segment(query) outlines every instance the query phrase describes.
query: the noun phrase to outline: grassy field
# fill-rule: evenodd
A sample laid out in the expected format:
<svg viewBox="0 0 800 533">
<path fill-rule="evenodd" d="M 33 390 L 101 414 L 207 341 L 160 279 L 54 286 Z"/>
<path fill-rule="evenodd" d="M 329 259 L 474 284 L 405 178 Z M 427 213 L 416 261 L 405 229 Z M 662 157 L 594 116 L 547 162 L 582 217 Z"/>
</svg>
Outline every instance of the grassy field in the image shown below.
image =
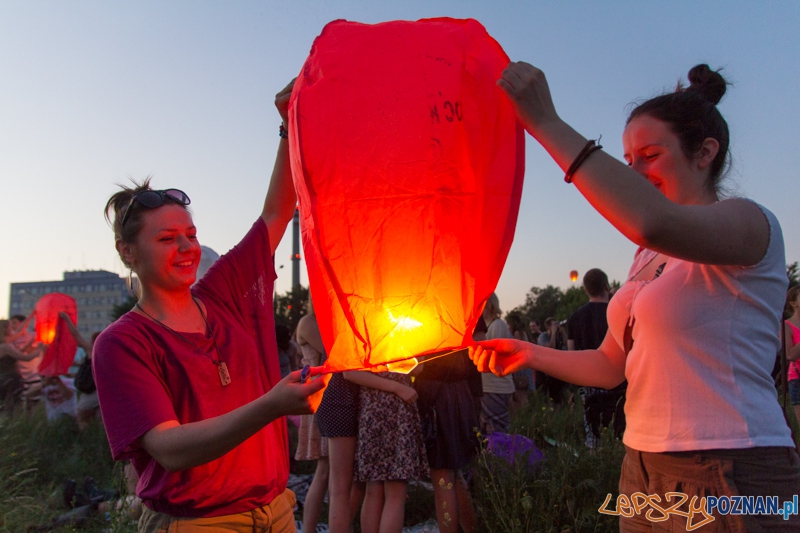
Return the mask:
<svg viewBox="0 0 800 533">
<path fill-rule="evenodd" d="M 102 425 L 98 422 L 83 432 L 79 432 L 74 421 L 66 418 L 52 424 L 47 424 L 42 405 L 29 415 L 19 415 L 9 418 L 0 418 L 0 448 L 2 452 L 0 459 L 0 531 L 25 532 L 29 527 L 46 524 L 58 515 L 67 511 L 63 502 L 63 485 L 66 480 L 74 478 L 80 487 L 87 477 L 92 477 L 98 486 L 109 489 L 118 488 L 122 481 L 122 469 L 112 461 Z M 112 528 L 112 523 L 99 516 L 94 520 L 87 521 L 84 531 L 102 531 Z M 58 531 L 72 531 L 74 528 L 62 528 Z"/>
<path fill-rule="evenodd" d="M 544 454 L 544 459 L 533 469 L 529 468 L 523 456 L 513 465 L 483 449 L 473 468 L 473 488 L 480 531 L 525 532 L 585 532 L 618 531 L 617 521 L 611 517 L 598 514 L 598 509 L 609 492 L 616 495 L 621 462 L 625 450 L 610 432 L 603 435 L 602 446 L 594 453 L 584 447 L 583 412 L 579 397 L 574 396 L 564 405 L 555 407 L 536 393 L 529 395 L 529 404 L 514 415 L 511 431 L 530 438 Z"/>
<path fill-rule="evenodd" d="M 605 435 L 600 449 L 592 453 L 584 447 L 582 408 L 579 398 L 574 397 L 561 406 L 555 407 L 536 393 L 531 393 L 528 405 L 518 410 L 512 419 L 512 431 L 530 438 L 545 455 L 536 468 L 528 467 L 527 457 L 518 457 L 514 465 L 490 453 L 484 444 L 469 473 L 478 522 L 478 530 L 502 533 L 538 532 L 609 532 L 618 530 L 616 518 L 597 513 L 608 492 L 616 496 L 623 446 L 609 434 Z M 122 469 L 112 461 L 101 423 L 97 423 L 84 432 L 79 432 L 73 420 L 63 419 L 53 425 L 46 422 L 43 410 L 40 405 L 32 414 L 0 419 L 0 531 L 17 533 L 48 524 L 58 515 L 65 512 L 62 491 L 65 480 L 74 478 L 80 487 L 87 476 L 92 476 L 99 487 L 124 491 Z M 116 533 L 134 532 L 136 528 L 121 512 L 105 516 L 97 516 L 76 526 L 65 526 L 52 531 L 90 531 Z M 406 510 L 406 525 L 422 523 L 433 517 L 433 495 L 425 489 L 411 487 Z M 296 473 L 313 473 L 313 464 L 298 462 Z"/>
</svg>

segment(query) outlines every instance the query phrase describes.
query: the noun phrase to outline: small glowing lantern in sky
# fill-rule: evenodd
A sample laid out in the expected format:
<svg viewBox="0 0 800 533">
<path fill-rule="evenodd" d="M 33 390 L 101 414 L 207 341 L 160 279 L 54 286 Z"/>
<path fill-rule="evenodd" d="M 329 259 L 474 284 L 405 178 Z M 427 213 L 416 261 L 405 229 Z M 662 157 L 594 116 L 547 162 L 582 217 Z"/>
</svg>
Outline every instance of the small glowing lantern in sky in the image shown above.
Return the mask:
<svg viewBox="0 0 800 533">
<path fill-rule="evenodd" d="M 369 25 L 338 20 L 327 25 L 316 40 L 293 89 L 289 110 L 291 166 L 299 200 L 304 249 L 320 332 L 328 354 L 327 370 L 363 369 L 408 371 L 416 363 L 414 357 L 449 351 L 473 344 L 471 333 L 487 298 L 495 289 L 513 239 L 524 175 L 524 133 L 508 100 L 496 83 L 510 60 L 499 45 L 475 20 L 429 19 L 415 22 L 397 21 Z"/>
<path fill-rule="evenodd" d="M 575 283 L 578 279 L 578 271 L 576 270 L 572 270 L 570 273 L 570 278 L 571 282 Z"/>
<path fill-rule="evenodd" d="M 75 300 L 67 295 L 59 293 L 51 293 L 44 296 L 37 301 L 34 312 L 35 320 L 36 340 L 49 345 L 39 366 L 39 373 L 44 376 L 54 376 L 66 374 L 74 359 L 77 348 L 77 342 L 69 332 L 66 322 L 58 316 L 60 312 L 65 312 L 77 325 L 77 310 Z"/>
</svg>

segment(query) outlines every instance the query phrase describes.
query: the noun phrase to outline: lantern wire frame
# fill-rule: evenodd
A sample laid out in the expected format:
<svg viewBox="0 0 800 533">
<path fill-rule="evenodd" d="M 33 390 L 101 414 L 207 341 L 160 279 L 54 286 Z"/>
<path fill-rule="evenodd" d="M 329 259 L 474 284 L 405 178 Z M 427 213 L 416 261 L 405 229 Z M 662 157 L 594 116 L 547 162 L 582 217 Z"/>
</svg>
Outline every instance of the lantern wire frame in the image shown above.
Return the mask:
<svg viewBox="0 0 800 533">
<path fill-rule="evenodd" d="M 371 368 L 370 371 L 375 372 L 387 371 L 397 373 L 408 374 L 421 364 L 453 354 L 468 349 L 468 347 L 462 347 L 438 353 L 434 353 L 426 355 L 420 355 L 401 360 L 394 361 Z M 312 376 L 332 374 L 331 373 L 338 372 L 325 366 L 320 366 L 311 371 Z"/>
</svg>

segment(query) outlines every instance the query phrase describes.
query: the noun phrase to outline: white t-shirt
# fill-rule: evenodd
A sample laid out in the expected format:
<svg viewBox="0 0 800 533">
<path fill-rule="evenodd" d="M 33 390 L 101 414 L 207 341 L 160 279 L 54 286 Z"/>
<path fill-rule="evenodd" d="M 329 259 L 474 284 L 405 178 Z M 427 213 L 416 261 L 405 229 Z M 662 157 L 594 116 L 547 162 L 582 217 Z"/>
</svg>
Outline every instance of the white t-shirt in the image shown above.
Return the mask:
<svg viewBox="0 0 800 533">
<path fill-rule="evenodd" d="M 760 206 L 770 225 L 770 241 L 766 254 L 758 264 L 750 267 L 707 265 L 669 258 L 661 275 L 654 280 L 626 282 L 608 304 L 609 331 L 621 347 L 627 322 L 634 318 L 633 347 L 627 357 L 625 372 L 628 383 L 625 410 L 627 425 L 623 440 L 626 445 L 640 451 L 653 452 L 745 448 L 761 446 L 794 446 L 777 399 L 777 394 L 770 374 L 780 345 L 779 330 L 787 285 L 784 245 L 780 225 L 772 213 Z M 629 281 L 656 256 L 655 252 L 644 249 L 639 252 L 629 273 Z"/>
<path fill-rule="evenodd" d="M 481 374 L 482 382 L 482 388 L 484 393 L 514 394 L 515 388 L 512 375 L 500 377 L 488 372 Z M 502 319 L 497 318 L 488 325 L 486 336 L 486 340 L 501 338 L 514 338 L 507 325 Z"/>
</svg>

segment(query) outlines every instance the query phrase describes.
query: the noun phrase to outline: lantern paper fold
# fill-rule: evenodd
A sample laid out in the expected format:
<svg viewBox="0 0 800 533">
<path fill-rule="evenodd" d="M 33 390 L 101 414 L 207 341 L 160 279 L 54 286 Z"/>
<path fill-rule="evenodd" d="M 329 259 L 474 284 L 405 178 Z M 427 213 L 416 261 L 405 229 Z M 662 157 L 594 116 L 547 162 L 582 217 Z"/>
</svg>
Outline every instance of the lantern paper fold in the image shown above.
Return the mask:
<svg viewBox="0 0 800 533">
<path fill-rule="evenodd" d="M 49 377 L 62 375 L 67 373 L 74 359 L 77 348 L 77 342 L 71 334 L 65 321 L 59 317 L 59 312 L 65 312 L 77 325 L 77 309 L 75 300 L 66 294 L 56 293 L 50 293 L 39 299 L 35 307 L 35 318 L 36 341 L 45 343 L 49 345 L 39 366 L 38 371 L 40 375 Z"/>
<path fill-rule="evenodd" d="M 328 355 L 327 370 L 384 369 L 387 363 L 472 345 L 471 333 L 486 300 L 496 287 L 512 242 L 519 208 L 524 170 L 524 133 L 506 96 L 496 84 L 509 60 L 499 44 L 474 20 L 430 19 L 413 22 L 399 21 L 370 25 L 337 20 L 327 25 L 316 40 L 295 84 L 289 107 L 291 165 L 299 200 L 304 248 L 317 319 Z"/>
</svg>

